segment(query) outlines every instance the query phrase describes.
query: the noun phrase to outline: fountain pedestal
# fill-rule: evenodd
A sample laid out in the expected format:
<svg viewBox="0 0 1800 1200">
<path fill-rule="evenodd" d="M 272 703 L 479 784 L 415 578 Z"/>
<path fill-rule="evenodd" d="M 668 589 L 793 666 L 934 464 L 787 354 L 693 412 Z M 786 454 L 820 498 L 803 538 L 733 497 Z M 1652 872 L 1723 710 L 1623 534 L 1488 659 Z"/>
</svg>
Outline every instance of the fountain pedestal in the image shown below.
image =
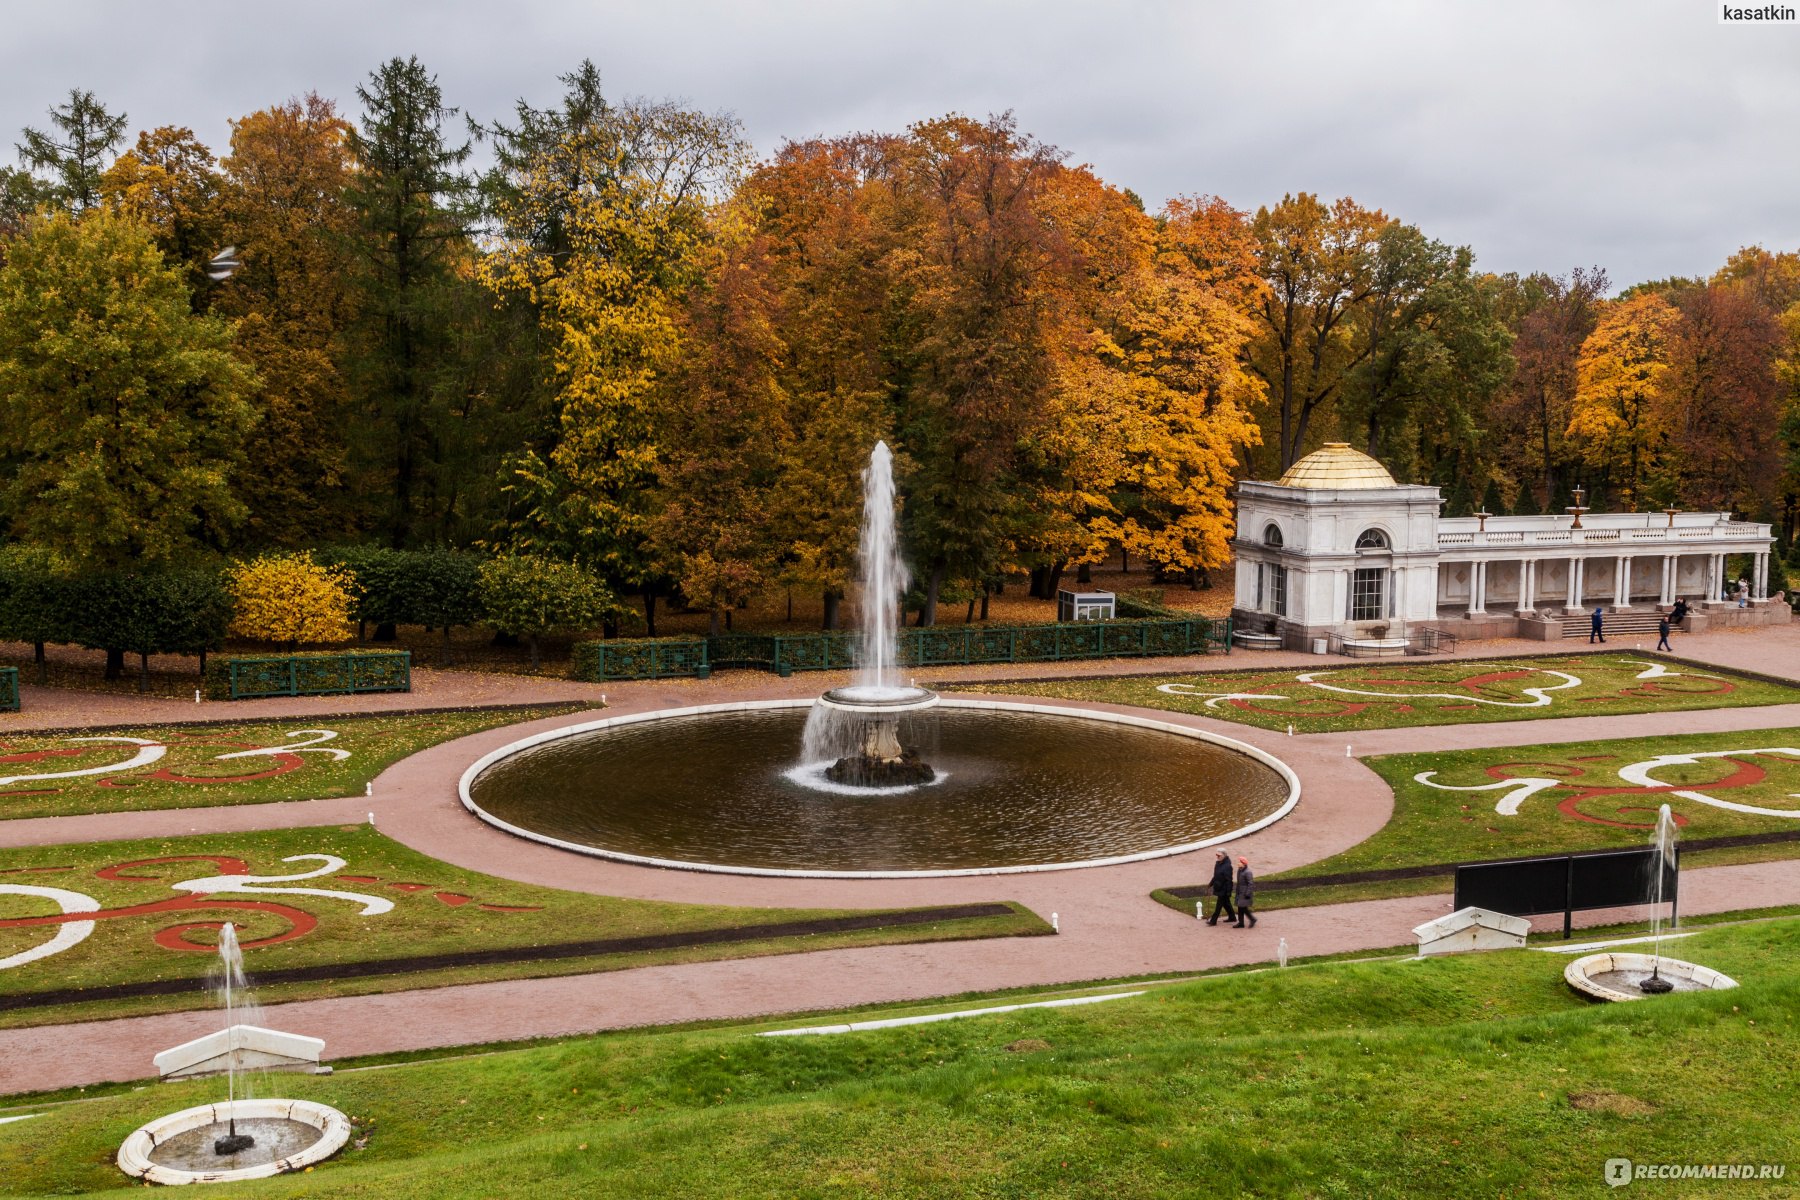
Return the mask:
<svg viewBox="0 0 1800 1200">
<path fill-rule="evenodd" d="M 819 697 L 806 734 L 809 752 L 831 762 L 824 772 L 827 779 L 839 785 L 876 788 L 914 786 L 933 782 L 937 773 L 906 740 L 902 726 L 904 718 L 933 708 L 938 702 L 937 694 L 923 688 L 862 686 L 834 689 Z"/>
</svg>

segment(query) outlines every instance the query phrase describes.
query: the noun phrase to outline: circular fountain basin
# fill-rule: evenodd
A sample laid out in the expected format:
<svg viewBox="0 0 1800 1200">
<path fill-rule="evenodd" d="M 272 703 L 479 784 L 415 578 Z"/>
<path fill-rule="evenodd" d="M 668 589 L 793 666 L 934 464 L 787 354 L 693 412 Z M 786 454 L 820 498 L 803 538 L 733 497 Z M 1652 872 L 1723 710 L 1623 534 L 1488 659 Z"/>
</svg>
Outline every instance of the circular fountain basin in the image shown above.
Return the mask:
<svg viewBox="0 0 1800 1200">
<path fill-rule="evenodd" d="M 938 776 L 928 785 L 868 789 L 822 786 L 811 775 L 825 764 L 795 764 L 809 701 L 784 700 L 708 706 L 604 719 L 536 735 L 490 753 L 469 767 L 460 784 L 463 803 L 479 817 L 516 835 L 576 852 L 647 865 L 751 875 L 868 878 L 994 874 L 1101 866 L 1184 853 L 1242 836 L 1282 818 L 1297 803 L 1300 787 L 1295 773 L 1273 756 L 1231 739 L 1155 719 L 1021 703 L 942 699 L 936 707 L 937 743 L 926 753 Z"/>
<path fill-rule="evenodd" d="M 151 1121 L 130 1134 L 117 1153 L 117 1164 L 124 1173 L 158 1184 L 224 1183 L 256 1179 L 301 1169 L 334 1156 L 348 1141 L 351 1130 L 349 1119 L 337 1109 L 307 1100 L 253 1099 L 192 1107 Z M 233 1117 L 238 1131 L 255 1137 L 255 1144 L 244 1150 L 224 1156 L 213 1153 L 214 1141 L 225 1134 Z"/>
<path fill-rule="evenodd" d="M 922 711 L 937 706 L 940 701 L 939 695 L 931 690 L 913 687 L 889 687 L 869 685 L 857 685 L 829 690 L 815 702 L 824 707 L 853 711 L 875 711 L 897 713 Z"/>
<path fill-rule="evenodd" d="M 1645 999 L 1649 994 L 1638 986 L 1654 973 L 1672 985 L 1673 992 L 1690 992 L 1736 988 L 1736 980 L 1708 968 L 1682 960 L 1637 953 L 1600 953 L 1579 958 L 1569 963 L 1564 970 L 1565 979 L 1574 990 L 1592 999 L 1611 1002 Z"/>
</svg>

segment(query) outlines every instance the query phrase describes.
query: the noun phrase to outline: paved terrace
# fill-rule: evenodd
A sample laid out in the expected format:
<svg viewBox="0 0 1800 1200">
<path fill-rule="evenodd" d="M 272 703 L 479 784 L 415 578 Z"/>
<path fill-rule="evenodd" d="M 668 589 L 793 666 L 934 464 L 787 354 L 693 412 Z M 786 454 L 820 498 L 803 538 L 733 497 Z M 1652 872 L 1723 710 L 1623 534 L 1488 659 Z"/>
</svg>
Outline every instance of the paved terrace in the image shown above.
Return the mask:
<svg viewBox="0 0 1800 1200">
<path fill-rule="evenodd" d="M 712 875 L 638 867 L 570 854 L 504 835 L 464 812 L 455 785 L 469 761 L 524 734 L 591 718 L 579 715 L 542 719 L 432 747 L 393 766 L 376 779 L 374 797 L 0 822 L 0 853 L 9 846 L 347 823 L 374 814 L 382 832 L 436 858 L 517 880 L 591 893 L 661 900 L 770 906 L 886 907 L 1012 898 L 1061 921 L 1060 936 L 849 949 L 270 1005 L 266 1023 L 325 1038 L 332 1057 L 577 1033 L 650 1024 L 765 1015 L 1150 973 L 1185 972 L 1272 960 L 1282 937 L 1294 956 L 1377 949 L 1408 943 L 1412 927 L 1447 910 L 1448 898 L 1432 896 L 1271 911 L 1253 931 L 1206 927 L 1148 899 L 1153 887 L 1203 881 L 1209 854 L 1039 875 L 909 880 L 805 880 Z M 1303 781 L 1302 802 L 1287 819 L 1231 845 L 1266 873 L 1301 866 L 1352 846 L 1379 830 L 1391 814 L 1392 794 L 1376 773 L 1343 752 L 1347 742 L 1361 755 L 1427 746 L 1443 749 L 1652 735 L 1667 732 L 1673 719 L 1687 732 L 1800 726 L 1800 704 L 1665 714 L 1590 717 L 1294 736 L 1182 713 L 1157 716 L 1259 746 L 1288 761 Z M 153 1053 L 217 1027 L 216 1013 L 198 1011 L 0 1032 L 0 1093 L 146 1076 Z M 812 695 L 837 681 L 831 675 L 776 677 L 740 671 L 713 679 L 598 686 L 420 670 L 412 697 L 378 697 L 369 709 L 484 703 L 607 698 L 612 715 L 702 703 Z M 1684 914 L 1800 903 L 1800 860 L 1694 870 L 1683 879 Z M 1208 658 L 931 671 L 921 681 L 1335 665 L 1343 661 L 1273 652 Z M 1800 625 L 1689 636 L 1676 644 L 1685 657 L 1800 680 Z M 345 711 L 341 698 L 197 705 L 109 696 L 91 723 L 145 723 L 225 716 L 314 716 Z M 1467 643 L 1456 657 L 1468 659 L 1556 652 L 1537 641 Z M 1638 914 L 1587 913 L 1585 923 L 1598 925 Z"/>
</svg>

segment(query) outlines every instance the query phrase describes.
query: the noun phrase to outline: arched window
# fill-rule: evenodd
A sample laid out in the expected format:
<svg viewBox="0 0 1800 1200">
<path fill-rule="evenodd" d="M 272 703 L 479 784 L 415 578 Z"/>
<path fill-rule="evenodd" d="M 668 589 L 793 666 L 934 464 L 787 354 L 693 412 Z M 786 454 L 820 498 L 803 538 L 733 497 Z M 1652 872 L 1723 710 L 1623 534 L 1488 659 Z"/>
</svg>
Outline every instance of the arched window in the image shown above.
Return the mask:
<svg viewBox="0 0 1800 1200">
<path fill-rule="evenodd" d="M 1278 526 L 1272 522 L 1264 529 L 1263 541 L 1266 546 L 1280 548 L 1284 543 L 1282 534 Z"/>
<path fill-rule="evenodd" d="M 1390 548 L 1389 538 L 1381 529 L 1369 528 L 1359 534 L 1355 542 L 1355 549 L 1360 550 L 1377 550 Z"/>
</svg>

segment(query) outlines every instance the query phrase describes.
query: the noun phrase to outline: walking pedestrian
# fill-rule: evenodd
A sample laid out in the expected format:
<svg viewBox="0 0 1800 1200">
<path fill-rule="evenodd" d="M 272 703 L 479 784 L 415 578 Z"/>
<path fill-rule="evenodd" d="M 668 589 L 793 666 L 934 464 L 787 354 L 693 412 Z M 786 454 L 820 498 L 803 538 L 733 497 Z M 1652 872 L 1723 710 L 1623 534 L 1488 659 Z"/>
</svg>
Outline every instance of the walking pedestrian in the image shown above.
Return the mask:
<svg viewBox="0 0 1800 1200">
<path fill-rule="evenodd" d="M 1658 627 L 1659 639 L 1656 649 L 1669 652 L 1672 648 L 1669 643 L 1669 635 L 1671 631 L 1671 622 L 1669 617 L 1666 613 L 1660 618 Z"/>
<path fill-rule="evenodd" d="M 1254 874 L 1248 863 L 1247 858 L 1239 856 L 1236 883 L 1236 899 L 1238 918 L 1235 928 L 1245 928 L 1245 920 L 1248 919 L 1249 927 L 1254 927 L 1257 922 L 1252 910 L 1254 894 Z"/>
<path fill-rule="evenodd" d="M 1217 851 L 1211 885 L 1212 894 L 1216 897 L 1214 911 L 1208 921 L 1208 925 L 1216 925 L 1222 912 L 1229 924 L 1238 918 L 1233 905 L 1233 874 L 1231 861 L 1227 852 Z"/>
<path fill-rule="evenodd" d="M 1591 618 L 1590 644 L 1597 642 L 1604 644 L 1606 640 L 1603 631 L 1603 607 L 1596 607 Z"/>
</svg>

